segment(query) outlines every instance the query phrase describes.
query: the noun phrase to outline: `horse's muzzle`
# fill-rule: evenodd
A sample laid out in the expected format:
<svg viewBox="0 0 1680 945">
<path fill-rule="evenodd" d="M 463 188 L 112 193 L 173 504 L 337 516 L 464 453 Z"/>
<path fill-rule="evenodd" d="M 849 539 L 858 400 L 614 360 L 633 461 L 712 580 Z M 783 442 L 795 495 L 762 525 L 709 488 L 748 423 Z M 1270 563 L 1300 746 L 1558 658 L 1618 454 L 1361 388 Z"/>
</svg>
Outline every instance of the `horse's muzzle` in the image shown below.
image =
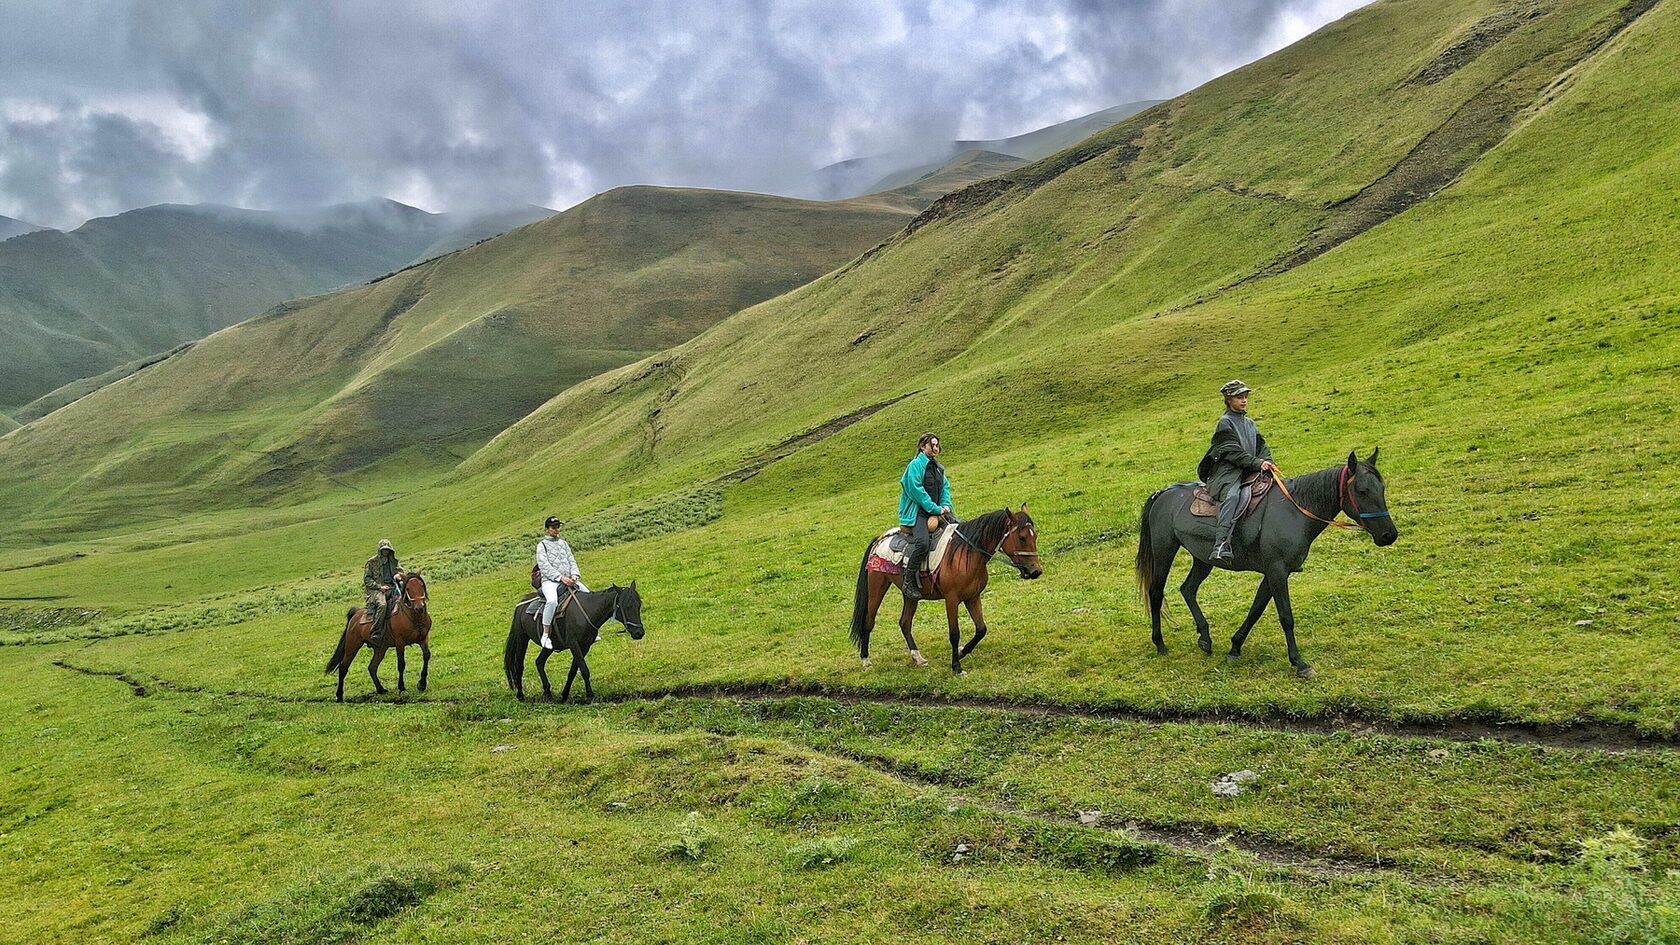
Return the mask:
<svg viewBox="0 0 1680 945">
<path fill-rule="evenodd" d="M 1027 580 L 1034 580 L 1040 578 L 1043 572 L 1042 569 L 1035 568 L 1030 570 L 1022 571 L 1021 574 L 1022 579 Z"/>
</svg>

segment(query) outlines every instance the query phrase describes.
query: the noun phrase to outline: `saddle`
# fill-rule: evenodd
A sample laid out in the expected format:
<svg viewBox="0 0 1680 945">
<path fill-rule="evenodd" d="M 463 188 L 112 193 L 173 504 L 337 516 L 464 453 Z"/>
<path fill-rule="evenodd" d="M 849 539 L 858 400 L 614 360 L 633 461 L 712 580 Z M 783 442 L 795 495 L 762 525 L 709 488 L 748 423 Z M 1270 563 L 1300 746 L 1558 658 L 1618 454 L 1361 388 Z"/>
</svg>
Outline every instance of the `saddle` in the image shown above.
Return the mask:
<svg viewBox="0 0 1680 945">
<path fill-rule="evenodd" d="M 908 558 L 908 548 L 913 532 L 911 528 L 899 526 L 885 532 L 871 547 L 870 556 L 896 568 L 890 573 L 900 573 Z M 931 536 L 931 548 L 925 564 L 925 569 L 931 572 L 937 570 L 956 532 L 956 525 L 945 525 L 935 534 Z"/>
<path fill-rule="evenodd" d="M 1235 520 L 1240 520 L 1257 507 L 1261 500 L 1267 493 L 1275 481 L 1273 477 L 1263 472 L 1258 472 L 1243 480 L 1242 485 L 1251 489 L 1247 504 L 1239 509 Z M 1199 517 L 1213 517 L 1217 516 L 1220 503 L 1214 499 L 1205 486 L 1197 485 L 1194 489 L 1190 506 L 1191 515 Z"/>
<path fill-rule="evenodd" d="M 529 604 L 525 611 L 529 616 L 540 617 L 541 611 L 546 602 L 540 592 L 526 596 Z M 572 590 L 561 596 L 556 612 L 557 616 L 563 615 L 571 600 L 576 595 L 576 591 Z"/>
</svg>

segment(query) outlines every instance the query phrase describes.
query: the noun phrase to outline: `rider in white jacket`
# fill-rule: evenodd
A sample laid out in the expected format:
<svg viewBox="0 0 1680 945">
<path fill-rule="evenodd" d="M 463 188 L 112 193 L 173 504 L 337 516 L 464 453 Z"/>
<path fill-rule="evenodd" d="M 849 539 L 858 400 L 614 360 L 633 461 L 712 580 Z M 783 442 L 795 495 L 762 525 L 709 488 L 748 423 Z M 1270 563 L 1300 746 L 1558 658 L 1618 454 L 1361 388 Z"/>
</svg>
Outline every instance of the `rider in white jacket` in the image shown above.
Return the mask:
<svg viewBox="0 0 1680 945">
<path fill-rule="evenodd" d="M 546 602 L 542 612 L 542 638 L 540 644 L 544 649 L 554 649 L 551 634 L 554 616 L 560 601 L 560 586 L 586 593 L 589 589 L 583 585 L 572 550 L 567 542 L 558 536 L 562 521 L 552 515 L 544 523 L 546 536 L 538 542 L 535 550 L 536 564 L 541 573 L 541 592 Z"/>
</svg>

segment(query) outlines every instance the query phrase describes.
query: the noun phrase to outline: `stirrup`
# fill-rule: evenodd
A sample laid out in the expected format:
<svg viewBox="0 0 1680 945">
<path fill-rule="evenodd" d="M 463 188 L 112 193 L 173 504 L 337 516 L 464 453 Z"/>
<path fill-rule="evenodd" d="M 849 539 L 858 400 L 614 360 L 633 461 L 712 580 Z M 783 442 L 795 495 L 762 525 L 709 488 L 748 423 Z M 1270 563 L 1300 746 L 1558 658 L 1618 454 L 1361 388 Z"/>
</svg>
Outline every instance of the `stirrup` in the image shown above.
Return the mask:
<svg viewBox="0 0 1680 945">
<path fill-rule="evenodd" d="M 1221 542 L 1216 542 L 1211 555 L 1212 559 L 1218 561 L 1227 561 L 1232 560 L 1234 556 L 1231 547 L 1231 540 L 1228 538 Z"/>
</svg>

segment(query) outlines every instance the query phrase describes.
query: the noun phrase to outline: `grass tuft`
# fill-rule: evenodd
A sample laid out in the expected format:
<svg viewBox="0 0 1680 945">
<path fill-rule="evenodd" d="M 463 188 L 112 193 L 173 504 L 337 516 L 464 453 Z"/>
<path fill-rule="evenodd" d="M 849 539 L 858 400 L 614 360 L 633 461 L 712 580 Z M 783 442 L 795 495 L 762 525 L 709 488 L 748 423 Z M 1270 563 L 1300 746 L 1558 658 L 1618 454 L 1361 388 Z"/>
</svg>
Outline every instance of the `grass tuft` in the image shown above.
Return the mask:
<svg viewBox="0 0 1680 945">
<path fill-rule="evenodd" d="M 333 943 L 351 940 L 375 924 L 411 908 L 461 879 L 466 869 L 459 863 L 441 868 L 373 865 L 346 872 L 320 874 L 275 896 L 244 907 L 195 938 L 202 943 L 240 942 L 246 945 L 291 945 L 295 943 Z M 177 912 L 175 919 L 164 924 L 164 929 L 180 920 Z"/>
</svg>

